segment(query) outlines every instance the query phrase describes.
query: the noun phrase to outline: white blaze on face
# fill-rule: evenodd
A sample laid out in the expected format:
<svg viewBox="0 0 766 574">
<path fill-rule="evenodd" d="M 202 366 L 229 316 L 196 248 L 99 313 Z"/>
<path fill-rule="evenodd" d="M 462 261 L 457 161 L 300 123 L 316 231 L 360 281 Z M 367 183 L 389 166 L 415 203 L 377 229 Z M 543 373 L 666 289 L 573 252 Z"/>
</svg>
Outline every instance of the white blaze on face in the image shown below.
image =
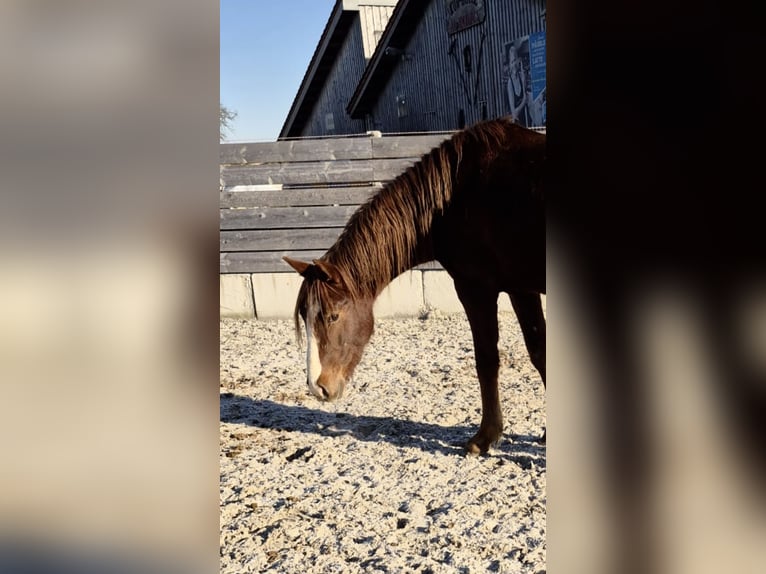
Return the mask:
<svg viewBox="0 0 766 574">
<path fill-rule="evenodd" d="M 307 350 L 307 380 L 309 388 L 312 394 L 321 398 L 323 395 L 322 391 L 316 384 L 321 372 L 321 365 L 319 357 L 318 345 L 311 326 L 312 320 L 309 318 L 313 316 L 307 313 L 306 322 Z"/>
</svg>

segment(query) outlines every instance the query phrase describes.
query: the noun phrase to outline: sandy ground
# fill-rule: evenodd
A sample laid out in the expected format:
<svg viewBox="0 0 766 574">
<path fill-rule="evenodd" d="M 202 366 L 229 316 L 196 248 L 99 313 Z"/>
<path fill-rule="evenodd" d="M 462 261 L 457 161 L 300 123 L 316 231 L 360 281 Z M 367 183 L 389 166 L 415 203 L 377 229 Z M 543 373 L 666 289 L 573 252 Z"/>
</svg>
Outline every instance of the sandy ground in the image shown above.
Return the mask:
<svg viewBox="0 0 766 574">
<path fill-rule="evenodd" d="M 463 315 L 433 315 L 423 318 L 376 320 L 376 331 L 355 374 L 354 383 L 338 403 L 323 403 L 308 394 L 305 379 L 305 354 L 295 341 L 292 321 L 221 320 L 221 372 L 220 435 L 221 573 L 270 571 L 292 573 L 335 572 L 530 572 L 545 572 L 546 545 L 546 450 L 538 441 L 545 424 L 545 395 L 541 379 L 530 363 L 514 315 L 503 313 L 501 319 L 501 397 L 505 421 L 504 438 L 485 456 L 465 456 L 462 446 L 479 427 L 480 396 L 469 326 Z"/>
</svg>

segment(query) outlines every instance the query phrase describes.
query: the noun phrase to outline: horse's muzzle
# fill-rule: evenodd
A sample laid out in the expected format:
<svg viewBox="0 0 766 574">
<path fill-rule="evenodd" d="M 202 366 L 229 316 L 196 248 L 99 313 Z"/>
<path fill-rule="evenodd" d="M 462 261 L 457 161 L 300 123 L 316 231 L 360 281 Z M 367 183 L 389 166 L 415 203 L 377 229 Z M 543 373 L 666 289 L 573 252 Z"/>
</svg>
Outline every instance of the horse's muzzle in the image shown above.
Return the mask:
<svg viewBox="0 0 766 574">
<path fill-rule="evenodd" d="M 309 388 L 313 395 L 321 400 L 330 402 L 341 398 L 345 388 L 346 380 L 327 381 L 321 376 L 314 385 L 309 384 Z"/>
</svg>

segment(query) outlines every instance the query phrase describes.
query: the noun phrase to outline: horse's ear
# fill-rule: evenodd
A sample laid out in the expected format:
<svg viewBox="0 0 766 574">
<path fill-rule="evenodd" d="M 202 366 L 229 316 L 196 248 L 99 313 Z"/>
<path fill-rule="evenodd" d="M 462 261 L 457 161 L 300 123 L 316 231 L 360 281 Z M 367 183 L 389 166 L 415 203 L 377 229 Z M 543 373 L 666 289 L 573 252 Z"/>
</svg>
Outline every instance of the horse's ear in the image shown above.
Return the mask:
<svg viewBox="0 0 766 574">
<path fill-rule="evenodd" d="M 326 261 L 319 259 L 315 259 L 313 262 L 320 272 L 320 279 L 330 283 L 340 283 L 340 275 L 336 267 L 332 264 Z"/>
<path fill-rule="evenodd" d="M 310 263 L 290 258 L 284 255 L 283 260 L 287 263 L 296 271 L 301 275 L 305 277 L 306 270 L 312 266 Z"/>
</svg>

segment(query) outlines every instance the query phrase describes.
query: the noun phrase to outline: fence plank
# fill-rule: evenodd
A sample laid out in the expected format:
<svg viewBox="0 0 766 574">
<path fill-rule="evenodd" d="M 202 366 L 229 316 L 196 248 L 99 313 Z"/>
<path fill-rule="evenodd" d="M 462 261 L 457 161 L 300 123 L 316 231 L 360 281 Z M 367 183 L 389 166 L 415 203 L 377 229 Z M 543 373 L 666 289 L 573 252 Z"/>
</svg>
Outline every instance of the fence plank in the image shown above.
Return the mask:
<svg viewBox="0 0 766 574">
<path fill-rule="evenodd" d="M 219 203 L 221 208 L 248 207 L 258 207 L 269 206 L 273 207 L 339 205 L 358 205 L 364 202 L 373 194 L 378 191 L 379 187 L 365 186 L 355 187 L 309 188 L 259 191 L 225 191 L 220 193 L 220 199 Z"/>
<path fill-rule="evenodd" d="M 453 135 L 453 131 L 443 133 L 376 137 L 364 135 L 356 137 L 331 138 L 268 142 L 226 143 L 221 144 L 219 150 L 219 164 L 235 165 L 267 163 L 346 160 L 380 158 L 395 158 L 405 156 L 420 156 Z"/>
<path fill-rule="evenodd" d="M 240 166 L 221 166 L 221 179 L 225 191 L 234 186 L 243 185 L 259 185 L 280 183 L 284 185 L 309 184 L 307 185 L 329 184 L 360 183 L 392 179 L 417 160 L 417 158 L 398 158 L 394 159 L 362 160 L 344 160 L 316 162 L 281 163 Z"/>
<path fill-rule="evenodd" d="M 262 229 L 320 227 L 342 227 L 355 210 L 356 206 L 331 206 L 313 207 L 309 206 L 297 208 L 289 207 L 230 209 L 220 210 L 220 230 Z"/>
<path fill-rule="evenodd" d="M 376 139 L 365 136 L 353 137 L 267 142 L 243 143 L 227 143 L 221 144 L 219 152 L 219 164 L 251 164 L 278 162 L 329 161 L 338 160 L 368 159 L 372 157 L 372 150 L 371 139 Z"/>
<path fill-rule="evenodd" d="M 308 261 L 319 258 L 325 253 L 321 250 L 303 251 L 286 251 L 258 252 L 226 252 L 220 254 L 220 273 L 296 273 L 293 269 L 281 259 L 286 255 L 298 259 Z"/>
<path fill-rule="evenodd" d="M 374 181 L 380 182 L 384 182 L 395 179 L 399 175 L 416 162 L 419 158 L 408 158 L 386 159 L 381 159 L 376 161 L 373 165 L 373 175 Z"/>
<path fill-rule="evenodd" d="M 220 273 L 296 273 L 293 269 L 283 261 L 282 257 L 286 255 L 300 260 L 309 261 L 320 258 L 326 252 L 322 250 L 310 250 L 306 251 L 300 250 L 293 251 L 286 250 L 284 251 L 256 252 L 225 252 L 220 254 Z M 415 267 L 416 270 L 442 270 L 442 266 L 437 262 L 430 262 Z"/>
<path fill-rule="evenodd" d="M 343 230 L 340 226 L 335 228 L 305 228 L 285 230 L 271 229 L 266 229 L 235 231 L 224 230 L 220 232 L 220 252 L 305 250 L 328 249 L 335 241 Z"/>
<path fill-rule="evenodd" d="M 360 182 L 367 182 L 372 181 L 373 177 L 372 165 L 366 160 L 340 160 L 336 161 L 264 164 L 260 165 L 249 165 L 244 167 L 232 166 L 222 166 L 221 171 L 221 178 L 225 190 L 236 185 L 258 185 L 279 183 L 288 185 L 301 184 L 318 184 Z"/>
<path fill-rule="evenodd" d="M 446 133 L 442 134 L 434 134 L 376 138 L 372 140 L 372 158 L 378 158 L 420 157 L 453 135 L 452 133 Z"/>
</svg>

